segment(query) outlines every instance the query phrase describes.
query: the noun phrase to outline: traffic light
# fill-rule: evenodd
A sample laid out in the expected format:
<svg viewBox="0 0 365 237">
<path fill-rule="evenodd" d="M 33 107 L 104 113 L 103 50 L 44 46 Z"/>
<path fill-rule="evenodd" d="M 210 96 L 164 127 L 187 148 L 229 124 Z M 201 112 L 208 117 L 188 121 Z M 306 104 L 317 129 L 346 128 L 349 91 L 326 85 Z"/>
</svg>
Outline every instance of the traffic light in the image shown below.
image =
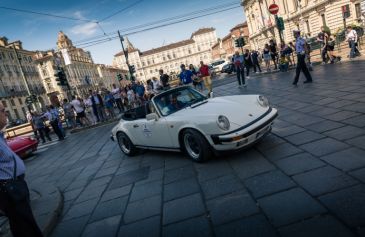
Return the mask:
<svg viewBox="0 0 365 237">
<path fill-rule="evenodd" d="M 235 41 L 235 47 L 238 47 L 236 48 L 240 47 L 239 42 L 239 40 L 237 38 Z"/>
<path fill-rule="evenodd" d="M 33 94 L 30 96 L 33 102 L 37 102 L 37 96 L 34 94 Z"/>
<path fill-rule="evenodd" d="M 68 83 L 66 75 L 63 70 L 62 68 L 58 68 L 58 70 L 55 75 L 54 73 L 55 79 L 57 81 L 57 85 L 62 86 L 68 86 Z"/>
<path fill-rule="evenodd" d="M 129 68 L 130 73 L 132 74 L 136 72 L 135 67 L 134 65 L 130 65 Z"/>
<path fill-rule="evenodd" d="M 117 77 L 118 81 L 122 81 L 123 79 L 123 78 L 122 74 L 117 74 Z"/>
<path fill-rule="evenodd" d="M 33 102 L 32 98 L 33 97 L 29 96 L 25 98 L 27 99 L 25 101 L 27 105 L 31 105 Z"/>
<path fill-rule="evenodd" d="M 239 37 L 239 38 L 235 40 L 235 46 L 237 47 L 241 47 L 245 46 L 246 42 L 245 44 L 245 41 L 243 37 Z"/>
<path fill-rule="evenodd" d="M 275 18 L 277 27 L 279 31 L 281 31 L 285 30 L 284 21 L 282 17 L 277 17 Z"/>
</svg>

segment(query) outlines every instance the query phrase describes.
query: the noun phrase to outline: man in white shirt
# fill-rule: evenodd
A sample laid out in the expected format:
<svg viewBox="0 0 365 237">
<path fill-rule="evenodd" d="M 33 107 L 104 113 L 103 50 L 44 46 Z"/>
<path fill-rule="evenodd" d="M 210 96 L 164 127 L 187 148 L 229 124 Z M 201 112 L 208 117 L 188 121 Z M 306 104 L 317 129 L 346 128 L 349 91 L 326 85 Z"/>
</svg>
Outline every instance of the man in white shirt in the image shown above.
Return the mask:
<svg viewBox="0 0 365 237">
<path fill-rule="evenodd" d="M 85 114 L 85 110 L 83 104 L 82 104 L 80 99 L 76 98 L 77 97 L 73 95 L 72 97 L 72 101 L 70 103 L 75 111 L 77 115 L 76 118 L 79 120 L 82 125 L 90 125 L 90 123 Z"/>
<path fill-rule="evenodd" d="M 356 46 L 358 38 L 357 33 L 351 26 L 347 26 L 347 31 L 346 40 L 348 41 L 350 50 L 350 55 L 349 53 L 350 58 L 354 58 L 356 55 L 356 51 L 359 51 L 356 48 Z"/>
<path fill-rule="evenodd" d="M 121 114 L 123 111 L 123 105 L 121 95 L 121 91 L 119 87 L 118 87 L 114 84 L 112 84 L 113 88 L 111 91 L 112 94 L 114 98 L 114 100 Z"/>
<path fill-rule="evenodd" d="M 162 86 L 159 80 L 155 77 L 153 77 L 152 80 L 153 91 L 157 94 L 162 88 Z"/>
</svg>

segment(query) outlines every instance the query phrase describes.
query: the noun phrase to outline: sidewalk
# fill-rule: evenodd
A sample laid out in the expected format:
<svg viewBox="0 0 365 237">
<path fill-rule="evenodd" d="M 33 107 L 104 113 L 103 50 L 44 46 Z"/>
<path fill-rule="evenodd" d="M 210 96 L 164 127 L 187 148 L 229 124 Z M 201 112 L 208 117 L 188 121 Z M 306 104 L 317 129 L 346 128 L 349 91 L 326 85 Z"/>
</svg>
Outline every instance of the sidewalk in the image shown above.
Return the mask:
<svg viewBox="0 0 365 237">
<path fill-rule="evenodd" d="M 34 183 L 28 182 L 30 190 L 31 200 L 31 204 L 34 215 L 36 220 L 44 235 L 44 236 L 48 236 L 56 225 L 57 224 L 58 218 L 62 211 L 63 205 L 63 197 L 59 190 L 54 186 L 49 184 L 39 183 Z M 9 226 L 6 218 L 1 216 L 0 219 L 0 236 L 8 237 L 12 236 L 10 232 Z"/>
</svg>

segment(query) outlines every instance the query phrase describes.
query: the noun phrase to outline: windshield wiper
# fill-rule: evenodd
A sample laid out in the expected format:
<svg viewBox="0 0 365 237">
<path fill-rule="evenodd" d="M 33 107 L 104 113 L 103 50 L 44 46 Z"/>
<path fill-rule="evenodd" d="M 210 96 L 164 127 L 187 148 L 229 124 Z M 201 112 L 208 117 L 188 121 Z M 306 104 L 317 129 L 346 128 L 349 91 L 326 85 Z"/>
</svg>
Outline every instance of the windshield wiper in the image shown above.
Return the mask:
<svg viewBox="0 0 365 237">
<path fill-rule="evenodd" d="M 193 108 L 194 108 L 200 105 L 208 102 L 207 98 L 206 97 L 202 97 L 202 98 L 195 100 L 190 103 L 190 107 Z M 198 102 L 203 102 L 201 103 Z"/>
</svg>

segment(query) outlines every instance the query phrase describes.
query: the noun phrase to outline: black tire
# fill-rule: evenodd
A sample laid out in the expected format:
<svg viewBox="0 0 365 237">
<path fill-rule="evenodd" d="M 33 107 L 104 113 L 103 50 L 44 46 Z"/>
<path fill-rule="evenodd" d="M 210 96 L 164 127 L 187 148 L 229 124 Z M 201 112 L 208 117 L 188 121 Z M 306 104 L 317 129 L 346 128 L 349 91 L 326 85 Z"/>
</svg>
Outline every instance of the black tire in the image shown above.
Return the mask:
<svg viewBox="0 0 365 237">
<path fill-rule="evenodd" d="M 118 132 L 117 135 L 117 141 L 120 148 L 123 153 L 128 156 L 132 156 L 136 154 L 138 151 L 138 150 L 134 145 L 128 136 L 123 132 Z"/>
<path fill-rule="evenodd" d="M 205 138 L 201 133 L 193 129 L 187 129 L 183 131 L 181 138 L 181 145 L 184 150 L 186 153 L 193 161 L 198 162 L 203 162 L 211 158 L 213 154 L 210 145 Z"/>
</svg>

